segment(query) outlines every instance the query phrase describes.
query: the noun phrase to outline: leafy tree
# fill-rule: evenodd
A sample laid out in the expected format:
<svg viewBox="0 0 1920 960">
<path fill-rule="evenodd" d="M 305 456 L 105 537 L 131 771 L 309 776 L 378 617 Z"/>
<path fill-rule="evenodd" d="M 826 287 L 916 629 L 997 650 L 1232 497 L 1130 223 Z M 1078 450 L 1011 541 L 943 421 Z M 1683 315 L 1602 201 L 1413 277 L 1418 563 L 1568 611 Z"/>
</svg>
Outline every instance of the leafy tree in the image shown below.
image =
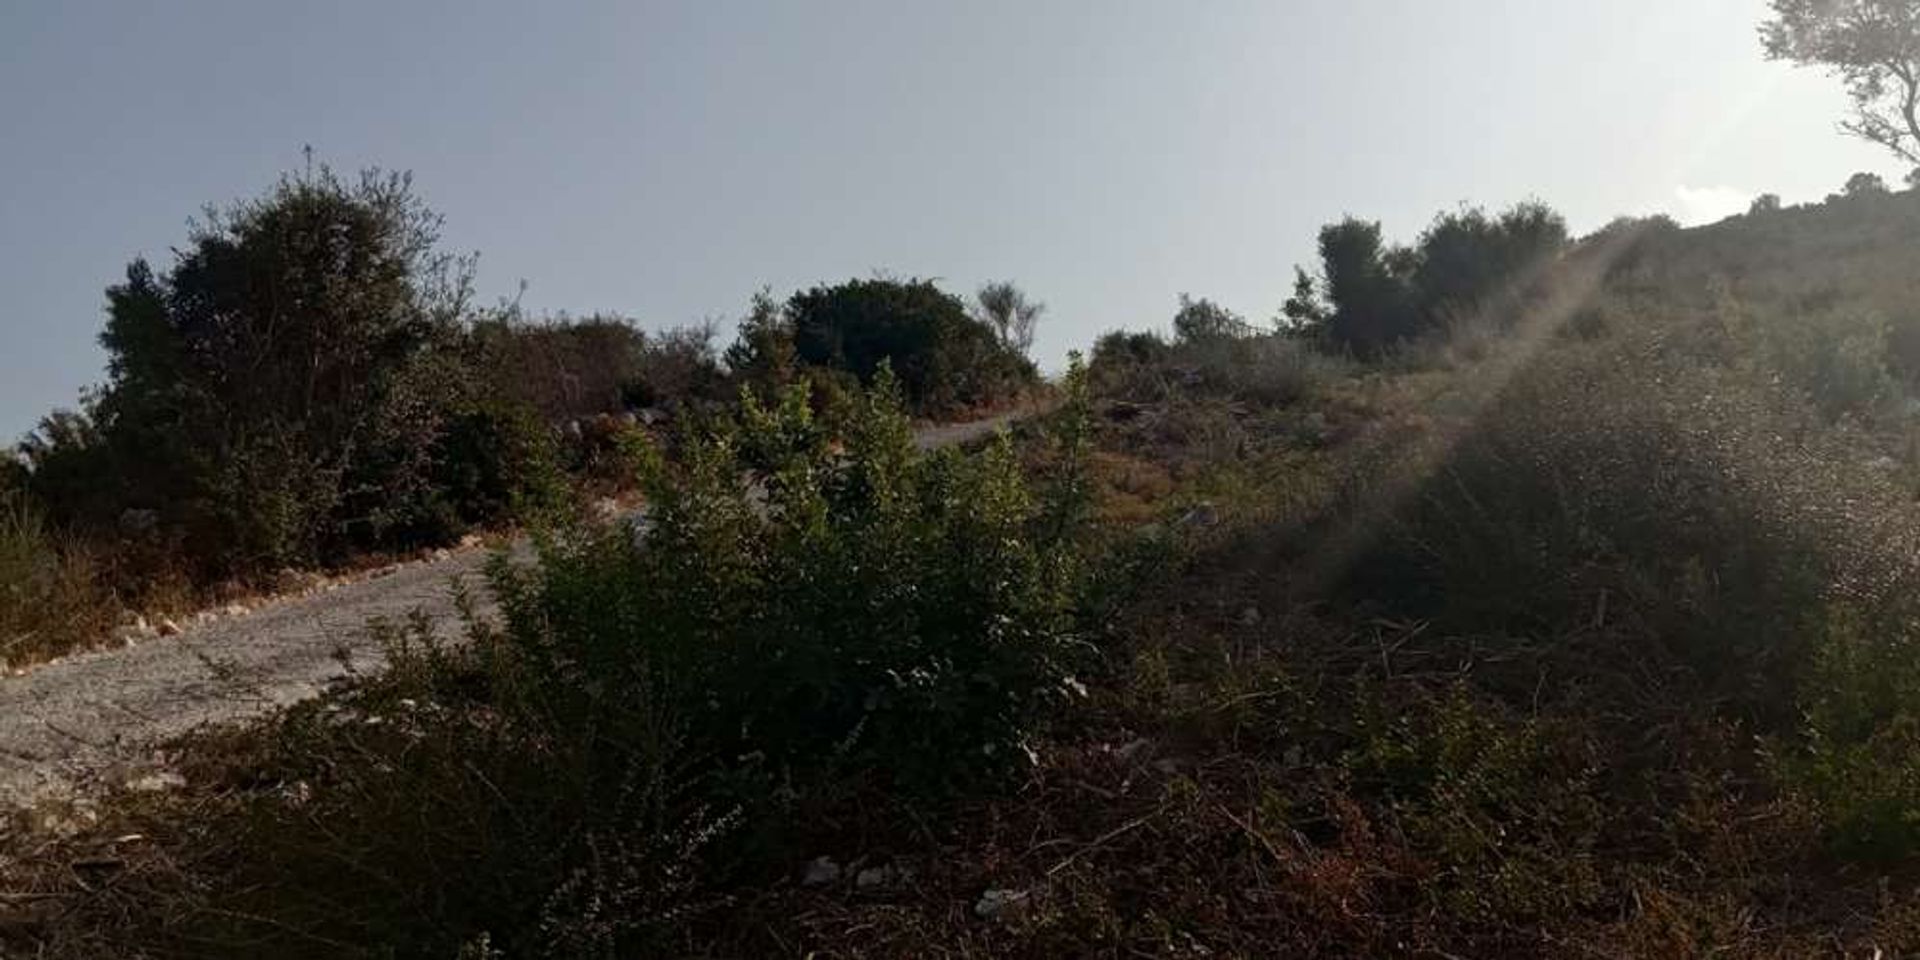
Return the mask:
<svg viewBox="0 0 1920 960">
<path fill-rule="evenodd" d="M 1844 80 L 1855 114 L 1840 124 L 1842 131 L 1884 147 L 1908 162 L 1920 163 L 1920 3 L 1915 0 L 1772 0 L 1773 17 L 1761 25 L 1761 38 L 1769 59 L 1788 61 L 1799 66 L 1819 66 Z"/>
<path fill-rule="evenodd" d="M 672 406 L 720 402 L 729 396 L 730 386 L 714 344 L 716 329 L 710 321 L 656 331 L 645 335 L 634 378 L 627 386 L 627 398 L 631 404 Z"/>
<path fill-rule="evenodd" d="M 1564 218 L 1540 202 L 1524 202 L 1493 218 L 1477 207 L 1440 215 L 1419 239 L 1418 262 L 1412 273 L 1412 284 L 1426 325 L 1438 325 L 1454 312 L 1478 310 L 1498 300 L 1515 300 L 1529 293 L 1540 267 L 1561 253 L 1569 241 Z"/>
<path fill-rule="evenodd" d="M 478 356 L 479 373 L 491 390 L 499 391 L 550 425 L 597 414 L 620 412 L 639 373 L 649 340 L 632 321 L 616 316 L 596 315 L 575 320 L 564 316 L 539 321 L 524 319 L 514 307 L 492 312 L 472 325 L 471 337 Z"/>
<path fill-rule="evenodd" d="M 1046 309 L 1044 303 L 1031 300 L 1009 280 L 984 284 L 976 294 L 976 317 L 993 328 L 1003 345 L 1023 356 L 1029 355 L 1034 338 L 1037 320 Z"/>
<path fill-rule="evenodd" d="M 1868 172 L 1857 172 L 1850 177 L 1843 186 L 1844 195 L 1850 197 L 1873 196 L 1886 194 L 1889 189 L 1881 176 Z"/>
<path fill-rule="evenodd" d="M 0 450 L 0 499 L 21 495 L 26 488 L 30 477 L 30 472 L 24 457 L 16 450 Z"/>
<path fill-rule="evenodd" d="M 890 362 L 913 409 L 921 413 L 938 413 L 992 402 L 1033 377 L 1032 366 L 1002 343 L 990 326 L 974 318 L 960 299 L 939 289 L 932 281 L 879 278 L 819 286 L 793 294 L 784 311 L 792 329 L 796 355 L 803 363 L 847 371 L 869 384 L 883 364 Z"/>
<path fill-rule="evenodd" d="M 1179 297 L 1179 308 L 1173 320 L 1173 328 L 1178 342 L 1193 343 L 1245 337 L 1253 332 L 1251 326 L 1236 313 L 1205 298 L 1194 298 L 1182 292 Z"/>
<path fill-rule="evenodd" d="M 213 572 L 337 557 L 349 544 L 378 538 L 427 496 L 433 456 L 458 371 L 434 359 L 451 351 L 468 297 L 468 262 L 436 251 L 440 219 L 414 194 L 409 176 L 372 171 L 347 181 L 323 167 L 285 178 L 264 197 L 208 213 L 164 275 L 138 260 L 108 293 L 108 322 L 100 340 L 109 353 L 109 381 L 91 412 L 99 442 L 78 444 L 49 435 L 48 450 L 103 446 L 124 505 L 155 508 L 185 536 L 190 553 Z"/>
<path fill-rule="evenodd" d="M 1324 326 L 1330 315 L 1330 310 L 1322 298 L 1316 280 L 1303 268 L 1296 265 L 1292 294 L 1283 304 L 1278 325 L 1306 331 L 1316 331 Z"/>
<path fill-rule="evenodd" d="M 1751 202 L 1748 213 L 1755 216 L 1780 212 L 1782 206 L 1782 201 L 1778 194 L 1766 193 L 1757 197 Z"/>
<path fill-rule="evenodd" d="M 753 294 L 748 314 L 738 324 L 735 342 L 727 348 L 724 358 L 728 370 L 737 378 L 764 388 L 783 386 L 794 379 L 797 357 L 792 324 L 767 287 Z"/>
<path fill-rule="evenodd" d="M 1321 229 L 1318 242 L 1323 264 L 1323 283 L 1333 309 L 1324 330 L 1332 344 L 1365 355 L 1375 354 L 1390 344 L 1415 334 L 1418 328 L 1407 276 L 1413 255 L 1402 249 L 1388 249 L 1383 242 L 1379 223 L 1350 217 Z"/>
</svg>

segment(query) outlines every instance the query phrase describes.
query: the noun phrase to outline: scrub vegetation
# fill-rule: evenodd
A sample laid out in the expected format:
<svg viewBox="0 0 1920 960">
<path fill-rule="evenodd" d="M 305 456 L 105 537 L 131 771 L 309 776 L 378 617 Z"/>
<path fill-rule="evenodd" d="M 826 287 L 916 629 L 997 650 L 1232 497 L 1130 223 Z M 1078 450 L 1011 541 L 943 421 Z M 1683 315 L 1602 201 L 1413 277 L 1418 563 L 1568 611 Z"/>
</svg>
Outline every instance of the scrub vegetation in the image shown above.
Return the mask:
<svg viewBox="0 0 1920 960">
<path fill-rule="evenodd" d="M 1920 950 L 1920 896 L 1910 876 L 1920 832 L 1920 290 L 1907 274 L 1920 241 L 1920 193 L 1869 190 L 1684 231 L 1666 220 L 1622 221 L 1577 241 L 1546 205 L 1447 212 L 1404 248 L 1358 219 L 1331 225 L 1274 323 L 1250 321 L 1205 298 L 1182 297 L 1166 331 L 1110 332 L 1058 383 L 1056 404 L 973 449 L 922 452 L 910 441 L 913 412 L 971 410 L 1030 384 L 1017 298 L 994 291 L 976 311 L 924 281 L 864 280 L 756 301 L 724 361 L 703 332 L 657 335 L 604 319 L 534 325 L 503 316 L 398 334 L 380 397 L 409 397 L 406 358 L 445 337 L 472 366 L 535 372 L 466 406 L 409 405 L 464 485 L 427 484 L 405 517 L 453 516 L 476 497 L 531 524 L 537 558 L 492 566 L 501 618 L 470 617 L 463 642 L 443 645 L 425 622 L 382 624 L 391 666 L 260 725 L 193 736 L 171 748 L 184 788 L 101 797 L 87 821 L 14 833 L 5 862 L 7 950 L 33 956 L 1248 956 L 1867 956 Z M 15 608 L 85 622 L 101 560 L 61 539 L 85 510 L 51 496 L 62 465 L 110 455 L 132 368 L 124 363 L 69 442 L 52 419 L 10 484 L 0 548 Z M 349 483 L 321 511 L 244 525 L 231 497 L 211 519 L 159 521 L 176 544 L 204 524 L 276 563 L 374 547 L 407 526 L 354 523 Z M 631 409 L 636 400 L 680 409 L 671 429 L 622 428 L 596 440 L 598 477 L 643 492 L 645 524 L 575 510 L 582 438 L 554 422 Z M 381 428 L 342 426 L 341 477 L 372 466 Z M 157 325 L 188 280 L 133 274 Z M 263 448 L 332 464 L 317 438 Z"/>
</svg>

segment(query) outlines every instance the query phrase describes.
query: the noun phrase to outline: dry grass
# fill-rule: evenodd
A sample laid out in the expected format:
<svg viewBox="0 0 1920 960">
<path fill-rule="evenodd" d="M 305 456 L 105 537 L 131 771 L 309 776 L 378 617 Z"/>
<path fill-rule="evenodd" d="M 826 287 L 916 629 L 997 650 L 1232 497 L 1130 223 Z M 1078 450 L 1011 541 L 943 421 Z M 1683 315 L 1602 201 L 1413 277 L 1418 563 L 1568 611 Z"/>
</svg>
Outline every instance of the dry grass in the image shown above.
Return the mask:
<svg viewBox="0 0 1920 960">
<path fill-rule="evenodd" d="M 118 606 L 107 589 L 102 571 L 89 552 L 75 544 L 62 543 L 26 505 L 0 495 L 0 664 L 12 666 L 43 660 L 99 641 L 112 625 Z"/>
</svg>

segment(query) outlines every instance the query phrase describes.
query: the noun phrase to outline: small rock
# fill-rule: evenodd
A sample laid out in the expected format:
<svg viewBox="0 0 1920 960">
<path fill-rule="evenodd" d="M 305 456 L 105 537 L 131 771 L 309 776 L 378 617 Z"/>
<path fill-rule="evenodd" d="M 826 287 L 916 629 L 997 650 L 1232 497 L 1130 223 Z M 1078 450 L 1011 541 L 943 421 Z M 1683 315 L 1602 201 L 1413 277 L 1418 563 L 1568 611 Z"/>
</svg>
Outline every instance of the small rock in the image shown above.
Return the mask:
<svg viewBox="0 0 1920 960">
<path fill-rule="evenodd" d="M 457 545 L 460 549 L 469 549 L 481 545 L 483 539 L 477 534 L 469 533 L 460 538 Z"/>
<path fill-rule="evenodd" d="M 249 608 L 243 604 L 237 603 L 226 605 L 222 612 L 225 616 L 232 617 L 237 617 L 244 616 L 250 612 Z"/>
<path fill-rule="evenodd" d="M 1191 509 L 1175 522 L 1175 527 L 1181 529 L 1210 528 L 1218 525 L 1219 519 L 1217 511 L 1211 503 L 1202 502 Z"/>
<path fill-rule="evenodd" d="M 1116 758 L 1124 763 L 1132 761 L 1134 757 L 1150 746 L 1150 741 L 1145 738 L 1139 738 L 1123 745 L 1114 751 Z"/>
<path fill-rule="evenodd" d="M 182 631 L 182 628 L 170 618 L 162 618 L 157 625 L 158 634 L 163 637 L 170 637 L 179 635 Z"/>
<path fill-rule="evenodd" d="M 1152 767 L 1161 774 L 1170 776 L 1179 773 L 1180 765 L 1174 758 L 1163 758 L 1153 762 Z"/>
<path fill-rule="evenodd" d="M 71 837 L 97 824 L 100 817 L 91 802 L 83 800 L 66 801 L 51 801 L 38 804 L 28 811 L 27 820 L 32 831 L 59 837 Z"/>
<path fill-rule="evenodd" d="M 820 886 L 836 882 L 842 874 L 842 867 L 828 857 L 823 855 L 809 862 L 805 867 L 801 881 L 803 886 Z"/>
<path fill-rule="evenodd" d="M 1204 686 L 1196 682 L 1180 682 L 1172 685 L 1168 691 L 1169 701 L 1174 707 L 1187 708 L 1196 706 L 1202 702 L 1205 692 Z"/>
<path fill-rule="evenodd" d="M 326 577 L 311 571 L 303 571 L 290 567 L 284 567 L 275 575 L 274 590 L 278 593 L 303 593 L 317 588 L 325 582 Z"/>
<path fill-rule="evenodd" d="M 158 525 L 159 515 L 157 510 L 131 508 L 122 512 L 119 518 L 120 529 L 129 534 L 140 535 L 152 532 Z"/>
<path fill-rule="evenodd" d="M 451 555 L 450 551 L 444 548 L 434 549 L 430 556 L 431 560 L 437 562 L 447 560 Z"/>
<path fill-rule="evenodd" d="M 185 777 L 174 771 L 163 770 L 151 772 L 129 779 L 125 785 L 128 790 L 139 793 L 156 793 L 184 788 L 187 784 Z"/>
<path fill-rule="evenodd" d="M 855 883 L 857 888 L 865 889 L 889 885 L 895 880 L 895 870 L 889 866 L 882 866 L 863 869 L 856 875 Z"/>
<path fill-rule="evenodd" d="M 122 624 L 117 632 L 117 638 L 130 648 L 140 640 L 154 636 L 157 632 L 144 616 L 130 613 L 122 617 Z"/>
<path fill-rule="evenodd" d="M 1029 892 L 1024 890 L 1000 889 L 989 889 L 983 893 L 974 906 L 975 916 L 990 919 L 1017 912 L 1024 908 L 1030 897 Z"/>
</svg>

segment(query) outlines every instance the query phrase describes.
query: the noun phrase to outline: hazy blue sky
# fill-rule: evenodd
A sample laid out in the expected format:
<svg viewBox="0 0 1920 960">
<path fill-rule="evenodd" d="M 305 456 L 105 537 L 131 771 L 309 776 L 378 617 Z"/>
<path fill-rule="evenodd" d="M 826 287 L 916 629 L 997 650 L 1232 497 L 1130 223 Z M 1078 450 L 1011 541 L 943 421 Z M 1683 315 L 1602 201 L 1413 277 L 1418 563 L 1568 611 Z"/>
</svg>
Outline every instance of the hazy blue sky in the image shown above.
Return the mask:
<svg viewBox="0 0 1920 960">
<path fill-rule="evenodd" d="M 405 168 L 446 220 L 450 247 L 481 252 L 480 292 L 489 301 L 529 282 L 524 304 L 536 311 L 619 311 L 654 327 L 739 314 L 752 291 L 885 271 L 937 277 L 961 293 L 990 278 L 1013 278 L 1050 304 L 1037 349 L 1047 366 L 1105 329 L 1164 325 L 1181 291 L 1210 296 L 1256 319 L 1273 315 L 1321 223 L 1353 211 L 1409 238 L 1442 207 L 1542 197 L 1586 231 L 1619 213 L 1664 210 L 1693 222 L 1741 209 L 1754 192 L 1817 200 L 1861 168 L 1899 177 L 1901 166 L 1833 131 L 1845 100 L 1834 80 L 1763 61 L 1754 33 L 1765 0 L 1282 0 L 863 2 L 704 0 L 676 3 L 126 2 L 0 0 L 0 438 L 13 435 L 102 375 L 101 292 L 137 254 L 164 262 L 201 205 L 258 193 L 311 146 L 333 166 Z"/>
</svg>

